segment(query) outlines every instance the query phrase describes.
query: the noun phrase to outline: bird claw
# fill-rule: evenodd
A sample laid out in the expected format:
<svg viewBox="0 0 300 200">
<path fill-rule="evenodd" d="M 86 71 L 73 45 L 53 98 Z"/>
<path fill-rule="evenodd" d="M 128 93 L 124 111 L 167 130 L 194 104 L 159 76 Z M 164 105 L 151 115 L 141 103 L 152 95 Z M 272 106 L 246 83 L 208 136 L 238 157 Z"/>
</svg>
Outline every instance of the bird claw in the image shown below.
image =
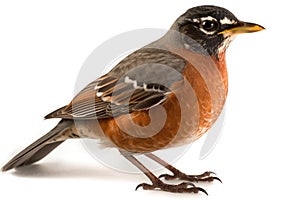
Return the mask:
<svg viewBox="0 0 300 200">
<path fill-rule="evenodd" d="M 222 183 L 221 179 L 220 179 L 214 175 L 216 175 L 216 173 L 208 171 L 200 175 L 187 175 L 183 173 L 179 172 L 172 174 L 174 175 L 164 174 L 160 175 L 159 178 L 164 178 L 166 180 L 174 180 L 176 179 L 189 181 L 194 182 L 214 182 L 212 181 L 216 180 Z"/>
<path fill-rule="evenodd" d="M 207 195 L 209 194 L 202 188 L 198 187 L 196 187 L 193 183 L 189 182 L 183 182 L 177 185 L 173 185 L 164 183 L 163 182 L 160 182 L 152 184 L 143 183 L 139 184 L 136 188 L 136 190 L 140 188 L 141 187 L 145 190 L 154 190 L 158 189 L 158 190 L 170 192 L 175 193 L 195 193 L 202 192 Z"/>
</svg>

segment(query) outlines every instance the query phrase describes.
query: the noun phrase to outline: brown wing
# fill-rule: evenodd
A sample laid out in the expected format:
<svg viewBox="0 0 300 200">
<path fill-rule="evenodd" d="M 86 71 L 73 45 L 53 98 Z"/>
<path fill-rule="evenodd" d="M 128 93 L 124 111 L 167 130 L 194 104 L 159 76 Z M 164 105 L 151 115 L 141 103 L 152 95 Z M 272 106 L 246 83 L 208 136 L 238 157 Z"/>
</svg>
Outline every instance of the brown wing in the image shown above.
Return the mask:
<svg viewBox="0 0 300 200">
<path fill-rule="evenodd" d="M 117 116 L 139 110 L 146 110 L 163 103 L 167 99 L 169 94 L 174 90 L 181 86 L 183 82 L 183 78 L 181 72 L 183 69 L 185 64 L 184 60 L 173 54 L 164 50 L 152 49 L 141 49 L 127 57 L 116 66 L 112 71 L 86 86 L 72 101 L 70 104 L 51 113 L 44 118 L 78 118 L 82 119 L 101 118 L 108 118 Z"/>
</svg>

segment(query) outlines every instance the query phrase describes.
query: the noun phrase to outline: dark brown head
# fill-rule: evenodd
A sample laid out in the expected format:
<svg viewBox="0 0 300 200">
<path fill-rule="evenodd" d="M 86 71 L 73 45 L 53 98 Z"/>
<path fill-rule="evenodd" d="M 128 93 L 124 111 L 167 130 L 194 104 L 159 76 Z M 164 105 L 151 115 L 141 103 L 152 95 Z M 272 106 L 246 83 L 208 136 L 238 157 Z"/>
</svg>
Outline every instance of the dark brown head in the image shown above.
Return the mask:
<svg viewBox="0 0 300 200">
<path fill-rule="evenodd" d="M 177 31 L 178 31 L 184 35 L 183 40 L 185 47 L 191 49 L 203 52 L 204 51 L 210 55 L 214 55 L 218 58 L 219 53 L 225 51 L 232 38 L 232 36 L 238 34 L 243 33 L 247 33 L 259 31 L 265 29 L 261 26 L 256 24 L 243 22 L 237 19 L 231 12 L 226 9 L 220 7 L 214 6 L 198 6 L 188 10 L 176 20 L 171 29 Z"/>
</svg>

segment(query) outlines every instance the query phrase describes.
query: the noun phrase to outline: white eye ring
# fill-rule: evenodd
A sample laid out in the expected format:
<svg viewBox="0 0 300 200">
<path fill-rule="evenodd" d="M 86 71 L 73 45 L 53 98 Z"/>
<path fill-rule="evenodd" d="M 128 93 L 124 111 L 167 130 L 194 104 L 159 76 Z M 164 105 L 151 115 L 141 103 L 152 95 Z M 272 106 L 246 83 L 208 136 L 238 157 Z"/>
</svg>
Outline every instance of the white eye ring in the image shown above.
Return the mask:
<svg viewBox="0 0 300 200">
<path fill-rule="evenodd" d="M 213 23 L 218 24 L 218 21 L 214 18 L 210 16 L 206 16 L 208 17 L 203 17 L 199 19 L 200 24 L 201 22 L 199 29 L 204 33 L 208 35 L 211 35 L 215 33 L 216 31 L 215 29 L 211 30 L 212 31 L 208 30 L 207 30 L 203 28 L 203 24 L 201 23 L 208 21 L 215 22 Z"/>
</svg>

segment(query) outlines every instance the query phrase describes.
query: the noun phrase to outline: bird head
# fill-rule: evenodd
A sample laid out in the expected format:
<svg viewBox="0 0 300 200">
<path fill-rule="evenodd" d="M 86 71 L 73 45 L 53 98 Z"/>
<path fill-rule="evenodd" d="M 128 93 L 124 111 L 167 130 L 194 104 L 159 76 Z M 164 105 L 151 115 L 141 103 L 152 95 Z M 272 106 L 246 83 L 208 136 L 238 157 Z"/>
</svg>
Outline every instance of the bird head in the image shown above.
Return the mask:
<svg viewBox="0 0 300 200">
<path fill-rule="evenodd" d="M 220 53 L 225 51 L 231 41 L 235 35 L 243 33 L 249 33 L 263 30 L 265 28 L 260 25 L 252 23 L 244 22 L 237 19 L 231 12 L 226 9 L 220 7 L 214 6 L 198 6 L 188 10 L 176 20 L 171 29 L 180 32 L 184 37 L 182 38 L 185 47 L 187 48 L 194 49 L 198 47 L 203 50 L 207 53 L 212 56 L 213 55 L 217 58 Z"/>
</svg>

